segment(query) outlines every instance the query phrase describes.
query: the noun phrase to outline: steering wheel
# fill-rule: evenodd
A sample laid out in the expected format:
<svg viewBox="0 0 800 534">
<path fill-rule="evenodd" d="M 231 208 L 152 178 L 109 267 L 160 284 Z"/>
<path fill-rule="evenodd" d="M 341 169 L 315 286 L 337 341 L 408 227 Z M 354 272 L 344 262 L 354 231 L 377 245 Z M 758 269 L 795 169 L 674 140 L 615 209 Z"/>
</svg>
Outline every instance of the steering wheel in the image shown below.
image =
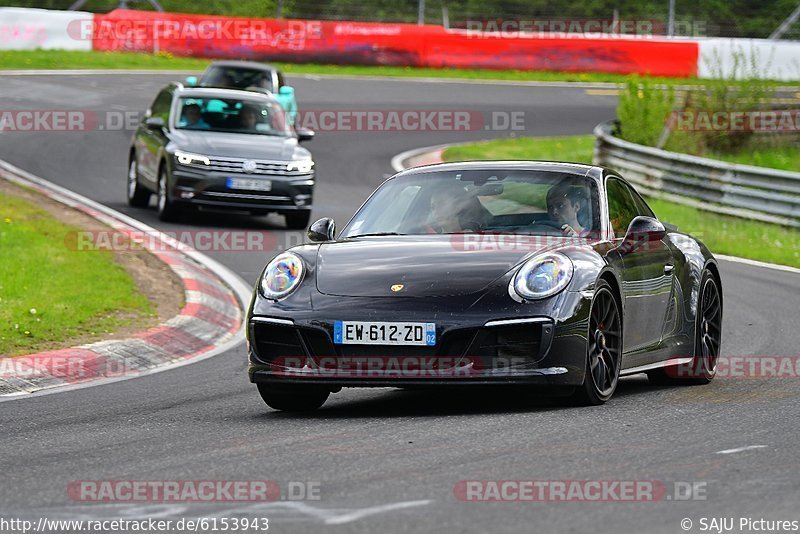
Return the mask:
<svg viewBox="0 0 800 534">
<path fill-rule="evenodd" d="M 534 221 L 532 225 L 534 227 L 540 226 L 544 226 L 550 228 L 556 229 L 559 231 L 563 231 L 562 224 L 557 222 L 550 219 L 544 219 L 539 221 Z"/>
</svg>

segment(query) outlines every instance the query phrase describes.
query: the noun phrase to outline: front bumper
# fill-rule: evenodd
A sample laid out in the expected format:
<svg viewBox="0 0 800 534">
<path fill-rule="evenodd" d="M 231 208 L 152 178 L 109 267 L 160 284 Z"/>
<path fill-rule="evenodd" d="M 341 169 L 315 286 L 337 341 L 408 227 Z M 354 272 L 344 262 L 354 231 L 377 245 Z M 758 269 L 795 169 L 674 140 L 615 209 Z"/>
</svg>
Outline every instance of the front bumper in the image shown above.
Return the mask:
<svg viewBox="0 0 800 534">
<path fill-rule="evenodd" d="M 287 212 L 310 210 L 312 206 L 315 177 L 313 172 L 306 174 L 293 176 L 260 174 L 232 173 L 199 170 L 194 166 L 176 165 L 173 171 L 173 181 L 170 195 L 175 202 L 219 209 Z M 271 181 L 270 191 L 243 189 L 231 189 L 228 185 L 228 178 Z"/>
<path fill-rule="evenodd" d="M 472 317 L 448 318 L 436 322 L 437 342 L 435 346 L 343 345 L 333 343 L 333 320 L 307 317 L 282 318 L 255 315 L 248 318 L 249 379 L 256 383 L 325 385 L 332 389 L 340 387 L 389 387 L 434 385 L 467 386 L 506 384 L 530 384 L 564 386 L 575 386 L 583 383 L 587 350 L 588 306 L 580 306 L 577 314 L 566 321 L 558 322 L 547 316 L 521 317 L 493 320 Z M 389 321 L 420 321 L 420 314 L 394 313 Z M 351 311 L 347 320 L 377 320 L 370 313 Z"/>
</svg>

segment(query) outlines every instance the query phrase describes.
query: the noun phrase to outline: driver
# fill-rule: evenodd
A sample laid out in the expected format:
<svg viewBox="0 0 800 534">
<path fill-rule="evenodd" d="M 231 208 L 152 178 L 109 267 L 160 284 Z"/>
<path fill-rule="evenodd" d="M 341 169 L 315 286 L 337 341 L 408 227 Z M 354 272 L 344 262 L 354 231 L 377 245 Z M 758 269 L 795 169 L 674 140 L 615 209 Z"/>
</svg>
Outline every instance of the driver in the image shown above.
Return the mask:
<svg viewBox="0 0 800 534">
<path fill-rule="evenodd" d="M 584 187 L 561 184 L 555 186 L 549 190 L 546 199 L 549 218 L 560 225 L 563 235 L 567 237 L 584 237 L 588 235 L 590 230 L 587 220 L 588 216 L 588 199 Z"/>
<path fill-rule="evenodd" d="M 201 108 L 199 104 L 193 103 L 183 107 L 182 117 L 178 126 L 182 128 L 199 129 L 210 129 L 210 125 L 203 120 L 201 113 Z"/>
<path fill-rule="evenodd" d="M 241 128 L 247 130 L 256 130 L 258 122 L 258 118 L 260 114 L 258 110 L 251 106 L 244 106 L 241 110 L 239 115 L 240 125 Z"/>
</svg>

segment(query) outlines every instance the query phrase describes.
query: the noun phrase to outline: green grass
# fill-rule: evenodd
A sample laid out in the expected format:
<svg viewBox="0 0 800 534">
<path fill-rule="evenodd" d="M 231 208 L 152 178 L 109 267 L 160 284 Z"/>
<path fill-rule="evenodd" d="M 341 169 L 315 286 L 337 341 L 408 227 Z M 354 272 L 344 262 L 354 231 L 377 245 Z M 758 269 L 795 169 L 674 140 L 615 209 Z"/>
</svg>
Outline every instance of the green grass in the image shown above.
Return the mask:
<svg viewBox="0 0 800 534">
<path fill-rule="evenodd" d="M 648 197 L 648 203 L 660 219 L 678 226 L 680 230 L 689 233 L 702 240 L 714 253 L 731 255 L 796 267 L 800 267 L 800 231 L 776 225 L 751 221 L 704 211 L 663 200 Z M 446 161 L 499 159 L 522 159 L 568 161 L 591 164 L 594 138 L 591 134 L 579 136 L 505 139 L 451 147 L 444 152 L 443 156 Z"/>
<path fill-rule="evenodd" d="M 212 59 L 176 57 L 168 53 L 150 54 L 119 52 L 37 50 L 33 51 L 0 51 L 0 69 L 155 69 L 189 71 L 202 71 Z M 604 73 L 577 73 L 538 71 L 432 68 L 303 64 L 272 62 L 288 74 L 302 74 L 447 78 L 514 81 L 591 82 L 606 82 L 622 84 L 628 79 L 627 75 Z M 677 85 L 705 83 L 697 78 L 652 77 L 651 81 L 657 84 Z"/>
<path fill-rule="evenodd" d="M 702 240 L 714 253 L 730 255 L 796 267 L 800 267 L 800 231 L 772 224 L 764 223 L 702 211 L 691 207 L 648 197 L 648 203 L 660 219 L 677 225 L 681 231 L 687 232 Z"/>
<path fill-rule="evenodd" d="M 206 59 L 174 57 L 169 54 L 148 54 L 109 52 L 94 52 L 51 50 L 38 50 L 34 51 L 0 51 L 0 68 L 5 69 L 128 69 L 203 70 L 210 62 Z"/>
<path fill-rule="evenodd" d="M 778 146 L 769 148 L 754 148 L 745 152 L 734 154 L 713 153 L 707 156 L 732 163 L 751 165 L 791 171 L 800 172 L 800 149 L 796 146 Z"/>
<path fill-rule="evenodd" d="M 707 143 L 703 142 L 702 132 L 689 132 L 673 131 L 664 148 L 670 151 L 685 153 L 719 160 L 736 164 L 751 165 L 789 171 L 800 172 L 800 152 L 798 148 L 799 136 L 792 134 L 763 136 L 758 134 L 744 141 L 742 145 L 733 151 L 724 151 L 707 147 Z"/>
<path fill-rule="evenodd" d="M 448 161 L 465 160 L 507 159 L 518 160 L 544 160 L 591 163 L 594 138 L 590 135 L 531 138 L 527 137 L 497 140 L 449 147 L 442 156 Z"/>
<path fill-rule="evenodd" d="M 0 355 L 21 355 L 47 349 L 71 340 L 95 337 L 100 333 L 112 331 L 126 322 L 155 314 L 148 299 L 138 292 L 133 279 L 121 266 L 115 263 L 112 253 L 104 251 L 74 251 L 67 246 L 66 236 L 78 229 L 62 223 L 38 207 L 18 197 L 0 194 L 0 296 Z"/>
</svg>

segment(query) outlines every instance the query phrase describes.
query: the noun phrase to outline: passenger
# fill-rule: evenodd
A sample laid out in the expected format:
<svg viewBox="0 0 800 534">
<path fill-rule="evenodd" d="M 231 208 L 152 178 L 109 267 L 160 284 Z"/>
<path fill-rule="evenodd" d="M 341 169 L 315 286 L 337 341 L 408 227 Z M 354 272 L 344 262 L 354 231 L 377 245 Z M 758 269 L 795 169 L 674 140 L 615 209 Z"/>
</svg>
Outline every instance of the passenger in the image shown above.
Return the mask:
<svg viewBox="0 0 800 534">
<path fill-rule="evenodd" d="M 547 208 L 550 219 L 560 225 L 564 236 L 571 237 L 583 237 L 588 236 L 591 230 L 588 220 L 589 216 L 589 203 L 585 188 L 579 186 L 565 185 L 556 185 L 547 192 Z"/>
<path fill-rule="evenodd" d="M 462 186 L 457 184 L 450 184 L 434 191 L 430 200 L 430 219 L 423 229 L 428 233 L 438 233 L 445 234 L 479 230 L 481 226 L 480 222 L 481 208 L 478 199 L 466 192 Z"/>
</svg>

